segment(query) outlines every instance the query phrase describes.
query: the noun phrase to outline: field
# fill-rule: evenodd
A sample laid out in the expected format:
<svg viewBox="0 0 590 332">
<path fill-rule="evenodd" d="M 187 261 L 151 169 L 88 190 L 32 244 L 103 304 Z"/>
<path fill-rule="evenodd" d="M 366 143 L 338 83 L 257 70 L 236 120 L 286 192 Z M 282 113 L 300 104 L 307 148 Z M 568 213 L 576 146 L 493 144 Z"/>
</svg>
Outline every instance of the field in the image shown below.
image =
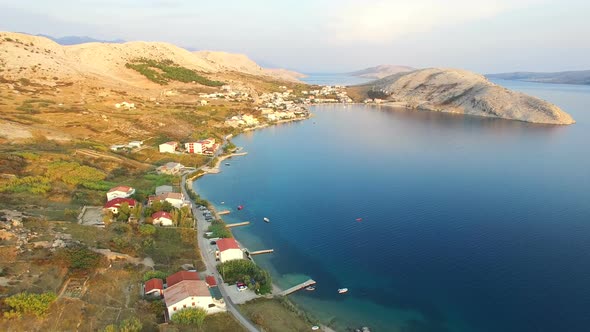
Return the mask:
<svg viewBox="0 0 590 332">
<path fill-rule="evenodd" d="M 291 303 L 284 299 L 273 299 L 259 298 L 248 302 L 240 306 L 239 310 L 254 323 L 260 327 L 265 331 L 287 332 L 310 331 L 312 326 L 316 324 L 302 312 Z"/>
</svg>

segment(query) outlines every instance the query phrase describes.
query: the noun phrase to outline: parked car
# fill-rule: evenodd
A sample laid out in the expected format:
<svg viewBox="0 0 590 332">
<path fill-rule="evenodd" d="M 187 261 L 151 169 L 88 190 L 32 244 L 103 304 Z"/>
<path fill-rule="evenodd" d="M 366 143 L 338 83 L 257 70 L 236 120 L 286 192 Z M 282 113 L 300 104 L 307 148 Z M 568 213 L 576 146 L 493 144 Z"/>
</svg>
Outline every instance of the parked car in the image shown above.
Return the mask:
<svg viewBox="0 0 590 332">
<path fill-rule="evenodd" d="M 247 290 L 248 288 L 246 284 L 242 282 L 238 282 L 236 285 L 239 292 L 240 291 Z"/>
<path fill-rule="evenodd" d="M 216 241 L 210 241 L 211 246 L 212 245 L 216 245 Z"/>
</svg>

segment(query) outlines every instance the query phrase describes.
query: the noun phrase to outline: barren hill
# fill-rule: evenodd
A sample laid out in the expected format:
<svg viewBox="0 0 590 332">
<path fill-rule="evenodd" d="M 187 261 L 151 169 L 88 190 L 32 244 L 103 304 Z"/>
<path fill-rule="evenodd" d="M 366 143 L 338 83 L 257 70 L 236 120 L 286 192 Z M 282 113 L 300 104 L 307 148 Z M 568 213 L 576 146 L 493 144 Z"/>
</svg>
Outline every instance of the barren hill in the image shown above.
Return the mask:
<svg viewBox="0 0 590 332">
<path fill-rule="evenodd" d="M 395 65 L 381 65 L 372 67 L 357 71 L 349 73 L 348 74 L 352 76 L 356 76 L 360 77 L 380 79 L 391 75 L 403 72 L 407 72 L 415 70 L 415 68 L 407 66 Z"/>
<path fill-rule="evenodd" d="M 503 118 L 528 122 L 548 124 L 571 124 L 575 123 L 571 116 L 549 102 L 517 92 L 512 91 L 488 81 L 484 76 L 463 70 L 434 68 L 393 75 L 372 83 L 370 92 L 388 100 L 400 102 L 410 107 L 433 111 L 459 113 L 482 116 Z"/>
<path fill-rule="evenodd" d="M 66 46 L 59 45 L 48 38 L 8 32 L 0 32 L 0 64 L 3 70 L 1 75 L 8 79 L 18 79 L 26 76 L 29 80 L 50 81 L 65 79 L 75 81 L 92 78 L 117 81 L 132 85 L 140 85 L 147 84 L 146 79 L 125 68 L 126 64 L 138 58 L 144 58 L 157 61 L 169 60 L 178 65 L 196 71 L 206 73 L 216 73 L 228 71 L 235 71 L 255 75 L 281 79 L 296 80 L 291 75 L 277 74 L 272 71 L 263 69 L 244 55 L 232 54 L 221 52 L 201 52 L 193 53 L 169 43 L 157 42 L 129 42 L 121 44 L 99 43 L 89 43 Z"/>
</svg>

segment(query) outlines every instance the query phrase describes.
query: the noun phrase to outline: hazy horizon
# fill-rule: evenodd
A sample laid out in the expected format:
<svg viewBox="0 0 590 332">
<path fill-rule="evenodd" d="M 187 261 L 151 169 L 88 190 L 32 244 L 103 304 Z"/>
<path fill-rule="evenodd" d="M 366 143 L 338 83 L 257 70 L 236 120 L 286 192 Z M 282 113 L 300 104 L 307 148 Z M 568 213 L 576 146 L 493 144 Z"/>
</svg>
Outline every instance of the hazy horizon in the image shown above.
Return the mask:
<svg viewBox="0 0 590 332">
<path fill-rule="evenodd" d="M 84 0 L 73 3 L 66 1 L 45 2 L 24 0 L 18 3 L 0 0 L 0 30 L 50 35 L 54 37 L 73 36 L 87 36 L 98 39 L 113 40 L 118 39 L 168 42 L 189 49 L 226 51 L 245 54 L 262 65 L 286 68 L 308 73 L 343 73 L 383 64 L 405 65 L 419 68 L 430 67 L 444 67 L 461 68 L 485 74 L 518 71 L 552 72 L 589 69 L 590 41 L 586 36 L 590 30 L 590 22 L 585 17 L 590 8 L 590 3 L 579 1 L 522 0 L 517 3 L 505 0 L 472 2 L 464 0 L 451 0 L 443 3 L 432 0 L 396 1 L 371 0 L 367 1 L 345 1 L 323 0 L 308 2 L 284 1 L 279 3 L 227 1 L 223 3 L 197 3 L 185 0 L 115 1 Z"/>
</svg>

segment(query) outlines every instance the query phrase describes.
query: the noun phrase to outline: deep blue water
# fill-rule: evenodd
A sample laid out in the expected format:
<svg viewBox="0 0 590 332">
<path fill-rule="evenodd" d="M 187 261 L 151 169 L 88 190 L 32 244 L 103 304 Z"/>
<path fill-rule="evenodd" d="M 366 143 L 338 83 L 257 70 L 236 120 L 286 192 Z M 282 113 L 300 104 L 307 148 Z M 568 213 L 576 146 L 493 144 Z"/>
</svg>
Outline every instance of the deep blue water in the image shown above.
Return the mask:
<svg viewBox="0 0 590 332">
<path fill-rule="evenodd" d="M 495 81 L 501 84 L 552 101 L 570 113 L 578 122 L 571 126 L 545 126 L 505 120 L 354 105 L 316 107 L 312 109 L 316 116 L 308 121 L 278 126 L 239 136 L 233 141 L 250 153 L 246 156 L 230 159 L 231 166 L 222 166 L 222 173 L 205 177 L 196 182 L 196 189 L 219 208 L 226 207 L 235 211 L 224 220 L 231 222 L 250 220 L 252 225 L 234 230 L 237 239 L 252 250 L 274 248 L 276 253 L 257 257 L 257 262 L 270 270 L 277 285 L 287 287 L 311 277 L 318 282 L 317 291 L 296 293 L 292 298 L 323 321 L 339 328 L 367 325 L 378 331 L 589 331 L 590 322 L 590 87 Z M 337 295 L 338 287 L 349 287 L 349 294 Z M 234 207 L 242 203 L 245 209 L 237 213 Z M 261 220 L 265 216 L 272 220 L 268 225 Z"/>
</svg>

